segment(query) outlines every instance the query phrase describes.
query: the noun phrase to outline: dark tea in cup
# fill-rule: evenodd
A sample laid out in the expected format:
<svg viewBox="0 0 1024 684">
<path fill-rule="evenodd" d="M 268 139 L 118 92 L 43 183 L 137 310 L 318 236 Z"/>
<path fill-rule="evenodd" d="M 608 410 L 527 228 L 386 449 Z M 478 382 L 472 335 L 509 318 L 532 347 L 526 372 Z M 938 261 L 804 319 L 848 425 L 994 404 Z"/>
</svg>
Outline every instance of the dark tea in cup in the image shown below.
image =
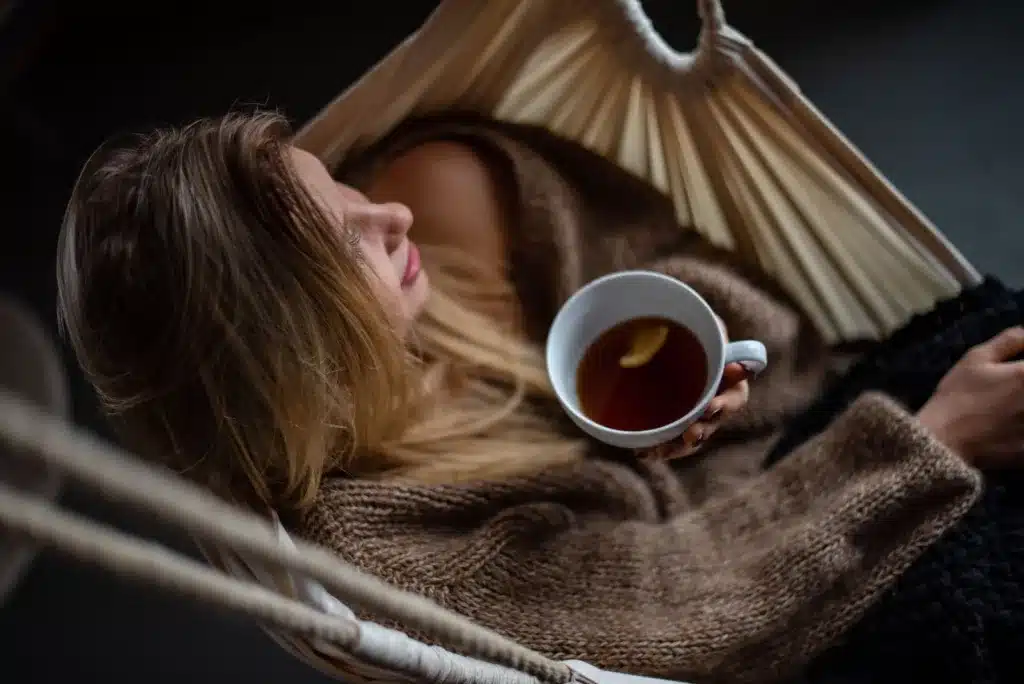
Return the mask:
<svg viewBox="0 0 1024 684">
<path fill-rule="evenodd" d="M 580 407 L 588 418 L 610 429 L 624 431 L 643 431 L 655 429 L 674 422 L 690 413 L 702 399 L 708 379 L 708 357 L 698 336 L 685 326 L 666 318 L 654 317 L 638 317 L 618 323 L 599 335 L 584 353 L 577 369 L 576 384 Z"/>
<path fill-rule="evenodd" d="M 757 340 L 729 341 L 712 308 L 694 289 L 673 276 L 651 271 L 634 270 L 608 274 L 589 282 L 565 301 L 552 322 L 545 346 L 545 360 L 552 389 L 569 418 L 586 434 L 613 447 L 636 450 L 668 443 L 680 437 L 701 415 L 713 398 L 727 365 L 737 362 L 756 374 L 767 366 L 767 349 Z"/>
</svg>

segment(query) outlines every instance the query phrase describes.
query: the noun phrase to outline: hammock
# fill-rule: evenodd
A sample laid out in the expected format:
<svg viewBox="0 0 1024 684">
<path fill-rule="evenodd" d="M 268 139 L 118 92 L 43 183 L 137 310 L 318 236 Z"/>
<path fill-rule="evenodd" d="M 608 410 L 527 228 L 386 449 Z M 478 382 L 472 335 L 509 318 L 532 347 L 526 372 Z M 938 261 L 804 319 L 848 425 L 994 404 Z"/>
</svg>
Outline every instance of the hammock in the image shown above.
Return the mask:
<svg viewBox="0 0 1024 684">
<path fill-rule="evenodd" d="M 839 134 L 765 55 L 726 23 L 718 1 L 698 0 L 704 27 L 694 54 L 677 54 L 654 32 L 636 0 L 444 0 L 421 28 L 297 133 L 296 143 L 332 165 L 378 140 L 404 119 L 458 108 L 510 121 L 542 125 L 605 156 L 664 191 L 673 201 L 679 220 L 778 278 L 831 341 L 880 337 L 936 301 L 982 280 L 960 253 Z M 279 524 L 233 508 L 193 486 L 107 446 L 59 417 L 59 401 L 29 392 L 30 401 L 0 391 L 0 441 L 16 451 L 0 454 L 0 525 L 19 537 L 0 537 L 0 544 L 41 542 L 120 574 L 258 619 L 286 647 L 320 669 L 347 682 L 440 682 L 456 684 L 550 684 L 570 682 L 653 684 L 664 681 L 605 672 L 582 663 L 552 661 L 412 594 L 397 591 L 316 547 L 291 539 Z M 30 489 L 11 484 L 2 465 L 16 456 L 154 515 L 195 535 L 214 569 L 58 509 L 52 485 Z M 401 633 L 356 618 L 352 608 L 397 623 L 450 650 L 428 646 Z M 53 367 L 53 350 L 26 332 L 36 351 L 21 367 Z"/>
<path fill-rule="evenodd" d="M 748 39 L 726 24 L 719 0 L 697 0 L 703 28 L 693 54 L 677 53 L 656 33 L 636 0 L 444 0 L 421 28 L 299 130 L 295 142 L 330 166 L 379 139 L 404 119 L 452 110 L 475 112 L 511 122 L 539 125 L 588 147 L 651 183 L 671 198 L 681 225 L 694 227 L 709 240 L 777 278 L 830 342 L 880 338 L 917 313 L 981 280 L 974 268 L 800 93 L 795 84 Z"/>
</svg>

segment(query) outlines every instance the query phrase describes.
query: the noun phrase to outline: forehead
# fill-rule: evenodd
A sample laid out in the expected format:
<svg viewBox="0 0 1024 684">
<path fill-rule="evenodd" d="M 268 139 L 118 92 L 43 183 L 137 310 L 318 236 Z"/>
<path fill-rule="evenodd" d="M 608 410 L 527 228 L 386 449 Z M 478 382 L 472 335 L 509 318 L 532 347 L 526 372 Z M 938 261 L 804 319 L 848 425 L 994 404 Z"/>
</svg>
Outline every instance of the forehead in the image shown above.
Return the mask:
<svg viewBox="0 0 1024 684">
<path fill-rule="evenodd" d="M 319 159 L 307 151 L 292 147 L 289 151 L 293 166 L 297 174 L 310 190 L 323 199 L 336 201 L 341 200 L 347 202 L 366 202 L 365 196 L 357 190 L 334 180 Z"/>
</svg>

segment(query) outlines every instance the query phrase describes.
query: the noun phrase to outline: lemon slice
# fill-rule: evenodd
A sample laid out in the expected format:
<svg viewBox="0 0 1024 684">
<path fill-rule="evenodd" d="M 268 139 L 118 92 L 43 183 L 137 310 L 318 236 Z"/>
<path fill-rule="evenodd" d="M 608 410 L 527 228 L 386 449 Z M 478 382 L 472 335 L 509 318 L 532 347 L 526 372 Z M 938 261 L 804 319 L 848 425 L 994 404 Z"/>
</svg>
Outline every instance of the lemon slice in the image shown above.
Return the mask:
<svg viewBox="0 0 1024 684">
<path fill-rule="evenodd" d="M 619 363 L 622 368 L 637 368 L 649 362 L 665 343 L 669 332 L 667 325 L 651 325 L 639 328 L 633 336 L 629 352 L 620 357 Z"/>
</svg>

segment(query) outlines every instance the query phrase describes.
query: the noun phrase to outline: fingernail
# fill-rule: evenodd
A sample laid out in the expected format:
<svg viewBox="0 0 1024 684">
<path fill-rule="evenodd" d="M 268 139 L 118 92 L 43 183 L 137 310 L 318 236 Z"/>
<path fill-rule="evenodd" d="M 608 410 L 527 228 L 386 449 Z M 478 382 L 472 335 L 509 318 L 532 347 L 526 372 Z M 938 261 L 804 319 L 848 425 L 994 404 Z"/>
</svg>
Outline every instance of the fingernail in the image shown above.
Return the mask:
<svg viewBox="0 0 1024 684">
<path fill-rule="evenodd" d="M 692 447 L 696 447 L 702 444 L 705 439 L 705 435 L 703 431 L 700 431 L 692 441 L 691 444 Z"/>
<path fill-rule="evenodd" d="M 704 418 L 708 420 L 713 420 L 717 418 L 721 414 L 723 409 L 720 405 L 707 411 Z"/>
<path fill-rule="evenodd" d="M 743 368 L 746 374 L 749 379 L 756 379 L 761 373 L 765 369 L 746 365 L 742 365 Z"/>
</svg>

